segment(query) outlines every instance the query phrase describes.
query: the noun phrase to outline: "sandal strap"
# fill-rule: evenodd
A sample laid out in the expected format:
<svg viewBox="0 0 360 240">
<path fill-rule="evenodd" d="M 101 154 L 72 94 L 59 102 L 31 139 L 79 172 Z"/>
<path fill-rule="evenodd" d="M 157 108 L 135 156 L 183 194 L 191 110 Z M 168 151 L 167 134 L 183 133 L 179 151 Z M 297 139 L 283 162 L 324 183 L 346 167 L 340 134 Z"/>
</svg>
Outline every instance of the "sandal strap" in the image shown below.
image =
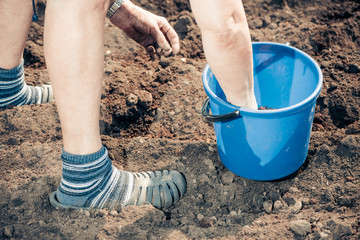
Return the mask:
<svg viewBox="0 0 360 240">
<path fill-rule="evenodd" d="M 183 197 L 186 191 L 186 179 L 180 172 L 164 170 L 162 171 L 148 172 L 132 173 L 134 177 L 134 188 L 132 192 L 129 200 L 126 205 L 136 205 L 138 206 L 147 204 L 151 204 L 155 207 L 159 209 L 167 208 L 171 206 L 175 203 L 179 201 L 181 197 Z"/>
<path fill-rule="evenodd" d="M 46 103 L 50 102 L 54 100 L 53 90 L 51 85 L 49 82 L 48 84 L 40 85 L 39 86 L 41 89 L 42 87 L 42 98 L 40 103 L 43 104 L 41 103 Z"/>
</svg>

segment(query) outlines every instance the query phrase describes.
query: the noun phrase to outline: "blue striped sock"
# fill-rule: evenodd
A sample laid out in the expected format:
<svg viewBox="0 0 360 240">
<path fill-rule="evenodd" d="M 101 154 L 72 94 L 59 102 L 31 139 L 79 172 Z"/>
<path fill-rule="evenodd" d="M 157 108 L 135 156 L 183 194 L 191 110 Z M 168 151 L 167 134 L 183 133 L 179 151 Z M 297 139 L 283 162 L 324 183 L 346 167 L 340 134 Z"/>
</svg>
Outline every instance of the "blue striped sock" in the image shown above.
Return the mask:
<svg viewBox="0 0 360 240">
<path fill-rule="evenodd" d="M 134 178 L 131 173 L 119 170 L 113 166 L 109 158 L 107 149 L 103 146 L 98 152 L 87 155 L 75 155 L 68 153 L 63 150 L 62 154 L 63 168 L 63 176 L 59 187 L 56 193 L 56 196 L 59 202 L 65 205 L 88 208 L 107 208 L 111 209 L 123 207 L 130 197 L 133 187 Z"/>
<path fill-rule="evenodd" d="M 42 91 L 40 87 L 29 86 L 25 83 L 24 76 L 24 60 L 16 67 L 12 69 L 8 70 L 0 68 L 0 108 L 3 108 L 9 105 L 20 106 L 22 105 L 39 104 L 41 100 L 42 96 Z"/>
</svg>

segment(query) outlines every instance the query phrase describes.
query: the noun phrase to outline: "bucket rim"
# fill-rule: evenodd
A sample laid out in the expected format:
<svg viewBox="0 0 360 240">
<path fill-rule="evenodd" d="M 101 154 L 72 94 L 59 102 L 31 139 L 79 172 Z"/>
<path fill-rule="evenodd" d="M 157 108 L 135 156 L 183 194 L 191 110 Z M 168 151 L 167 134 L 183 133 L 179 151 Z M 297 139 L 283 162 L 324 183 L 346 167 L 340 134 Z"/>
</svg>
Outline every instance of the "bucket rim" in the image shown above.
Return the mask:
<svg viewBox="0 0 360 240">
<path fill-rule="evenodd" d="M 228 102 L 223 100 L 216 95 L 210 88 L 208 82 L 205 78 L 207 72 L 211 71 L 211 75 L 214 75 L 210 68 L 208 63 L 203 70 L 202 79 L 205 91 L 210 99 L 218 104 L 223 105 L 231 110 L 228 111 L 240 110 L 240 117 L 244 115 L 251 116 L 256 116 L 260 115 L 270 117 L 279 117 L 293 114 L 298 112 L 305 108 L 316 100 L 320 93 L 322 87 L 323 81 L 323 75 L 319 65 L 311 56 L 299 49 L 286 44 L 270 42 L 253 42 L 251 46 L 267 45 L 288 48 L 292 49 L 310 61 L 314 66 L 319 76 L 319 80 L 316 87 L 312 93 L 305 99 L 298 103 L 284 108 L 268 110 L 255 110 L 247 108 L 234 105 Z"/>
</svg>

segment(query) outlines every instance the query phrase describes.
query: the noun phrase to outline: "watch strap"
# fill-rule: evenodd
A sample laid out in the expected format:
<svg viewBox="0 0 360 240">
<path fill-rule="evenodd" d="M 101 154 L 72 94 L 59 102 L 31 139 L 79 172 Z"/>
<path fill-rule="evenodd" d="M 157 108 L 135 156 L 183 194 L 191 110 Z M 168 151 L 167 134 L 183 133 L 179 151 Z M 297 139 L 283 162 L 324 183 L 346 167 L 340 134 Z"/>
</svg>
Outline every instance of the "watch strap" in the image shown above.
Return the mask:
<svg viewBox="0 0 360 240">
<path fill-rule="evenodd" d="M 126 0 L 116 0 L 110 7 L 107 12 L 107 13 L 106 17 L 109 18 L 111 18 L 121 6 L 124 2 Z"/>
</svg>

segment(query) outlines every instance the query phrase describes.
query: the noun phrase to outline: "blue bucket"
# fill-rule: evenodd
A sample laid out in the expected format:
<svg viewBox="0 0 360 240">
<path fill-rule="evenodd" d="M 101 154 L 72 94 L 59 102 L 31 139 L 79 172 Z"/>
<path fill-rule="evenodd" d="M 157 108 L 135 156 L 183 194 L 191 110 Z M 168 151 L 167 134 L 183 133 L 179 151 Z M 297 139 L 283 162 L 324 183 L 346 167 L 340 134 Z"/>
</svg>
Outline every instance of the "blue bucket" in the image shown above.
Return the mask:
<svg viewBox="0 0 360 240">
<path fill-rule="evenodd" d="M 202 111 L 203 116 L 210 121 L 214 122 L 214 126 L 219 156 L 223 164 L 232 172 L 238 175 L 249 179 L 265 181 L 283 178 L 297 171 L 305 161 L 307 155 L 316 101 L 322 86 L 322 73 L 317 63 L 308 55 L 298 49 L 287 45 L 274 43 L 253 43 L 254 79 L 254 88 L 256 99 L 259 105 L 276 109 L 274 110 L 252 110 L 235 106 L 227 102 L 225 95 L 208 65 L 204 69 L 202 80 L 208 98 L 204 103 Z"/>
</svg>

